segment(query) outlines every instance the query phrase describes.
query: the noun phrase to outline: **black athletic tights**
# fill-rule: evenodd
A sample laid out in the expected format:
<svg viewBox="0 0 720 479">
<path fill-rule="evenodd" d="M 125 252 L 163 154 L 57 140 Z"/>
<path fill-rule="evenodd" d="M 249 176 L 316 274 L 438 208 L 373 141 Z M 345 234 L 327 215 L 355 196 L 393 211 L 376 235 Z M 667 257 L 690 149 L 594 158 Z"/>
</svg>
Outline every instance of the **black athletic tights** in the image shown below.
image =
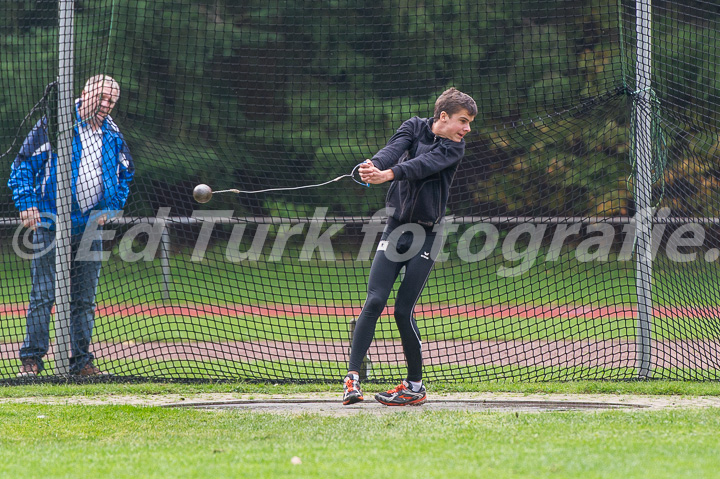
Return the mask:
<svg viewBox="0 0 720 479">
<path fill-rule="evenodd" d="M 349 363 L 349 371 L 360 371 L 361 364 L 372 342 L 377 322 L 385 307 L 392 288 L 402 268 L 405 267 L 405 273 L 396 296 L 394 316 L 400 335 L 408 369 L 407 381 L 420 381 L 422 377 L 422 357 L 420 333 L 413 315 L 413 311 L 434 264 L 432 247 L 436 234 L 416 224 L 399 225 L 395 228 L 389 224 L 384 231 L 372 264 L 368 282 L 368 294 L 361 313 L 357 320 L 354 332 Z"/>
</svg>

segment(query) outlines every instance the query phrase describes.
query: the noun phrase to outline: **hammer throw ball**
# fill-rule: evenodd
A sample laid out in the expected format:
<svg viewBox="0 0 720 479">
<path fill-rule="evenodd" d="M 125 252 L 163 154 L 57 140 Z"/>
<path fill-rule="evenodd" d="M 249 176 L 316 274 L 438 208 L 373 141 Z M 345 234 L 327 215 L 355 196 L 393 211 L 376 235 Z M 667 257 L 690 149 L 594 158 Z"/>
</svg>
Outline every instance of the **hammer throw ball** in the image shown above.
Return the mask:
<svg viewBox="0 0 720 479">
<path fill-rule="evenodd" d="M 194 188 L 193 192 L 193 196 L 195 200 L 199 203 L 207 203 L 211 199 L 213 194 L 212 190 L 208 185 L 204 184 L 199 184 Z"/>
</svg>

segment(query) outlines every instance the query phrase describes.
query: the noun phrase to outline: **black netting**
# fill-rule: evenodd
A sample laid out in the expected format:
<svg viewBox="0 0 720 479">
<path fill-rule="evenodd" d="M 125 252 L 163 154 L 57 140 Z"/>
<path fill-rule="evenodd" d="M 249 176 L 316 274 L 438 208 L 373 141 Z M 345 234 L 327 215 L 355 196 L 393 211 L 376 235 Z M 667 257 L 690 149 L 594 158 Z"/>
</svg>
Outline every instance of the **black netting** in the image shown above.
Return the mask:
<svg viewBox="0 0 720 479">
<path fill-rule="evenodd" d="M 535 380 L 593 378 L 717 379 L 719 365 L 720 135 L 718 130 L 720 7 L 708 1 L 652 1 L 652 15 L 642 16 L 647 3 L 624 0 L 389 1 L 377 6 L 345 1 L 41 1 L 3 2 L 0 22 L 0 179 L 5 191 L 0 197 L 0 247 L 4 288 L 0 292 L 0 379 L 16 378 L 23 341 L 51 338 L 41 378 L 73 371 L 75 350 L 91 352 L 94 366 L 121 379 L 200 380 L 336 380 L 346 373 L 351 334 L 365 299 L 368 273 L 383 224 L 386 185 L 364 187 L 348 176 L 359 162 L 374 155 L 407 117 L 431 117 L 436 97 L 451 85 L 474 97 L 479 109 L 449 196 L 442 253 L 414 310 L 423 341 L 425 378 Z M 35 314 L 49 323 L 49 331 L 27 334 L 31 285 L 31 231 L 20 226 L 20 209 L 48 206 L 40 198 L 68 198 L 74 212 L 86 190 L 103 195 L 128 179 L 134 174 L 122 212 L 105 225 L 93 331 L 57 333 L 60 324 L 76 325 L 76 293 L 87 274 L 71 269 L 65 290 L 49 281 L 35 287 L 34 301 L 52 302 L 51 291 L 63 295 L 53 316 Z M 51 153 L 61 152 L 63 138 L 75 138 L 89 115 L 64 113 L 63 87 L 79 99 L 86 81 L 99 73 L 118 81 L 121 94 L 111 116 L 124 137 L 103 137 L 102 147 L 72 151 L 70 185 L 62 189 Z M 395 380 L 405 372 L 405 361 L 393 318 L 394 292 L 381 318 L 362 373 L 376 380 Z M 103 172 L 99 190 L 78 171 L 90 160 L 117 162 Z M 24 156 L 22 146 L 38 121 L 45 136 Z M 194 201 L 193 189 L 205 183 L 215 191 L 207 204 Z M 110 144 L 128 146 L 133 159 L 107 153 Z M 43 350 L 42 340 L 22 348 L 27 358 Z M 59 18 L 68 5 L 75 16 Z"/>
</svg>

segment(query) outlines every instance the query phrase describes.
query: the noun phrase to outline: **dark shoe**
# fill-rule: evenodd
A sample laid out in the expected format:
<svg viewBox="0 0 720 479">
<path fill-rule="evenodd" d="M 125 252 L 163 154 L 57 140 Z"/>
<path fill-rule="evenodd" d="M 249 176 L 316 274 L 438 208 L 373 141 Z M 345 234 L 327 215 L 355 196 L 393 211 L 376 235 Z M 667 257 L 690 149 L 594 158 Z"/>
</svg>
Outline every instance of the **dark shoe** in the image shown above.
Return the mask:
<svg viewBox="0 0 720 479">
<path fill-rule="evenodd" d="M 343 405 L 348 405 L 356 403 L 365 400 L 361 389 L 359 380 L 355 380 L 348 376 L 344 379 L 344 384 Z"/>
<path fill-rule="evenodd" d="M 33 359 L 23 359 L 21 364 L 20 370 L 17 374 L 17 378 L 29 378 L 36 377 L 39 373 L 39 367 L 37 362 Z"/>
<path fill-rule="evenodd" d="M 395 406 L 418 405 L 423 404 L 427 399 L 425 385 L 421 387 L 420 391 L 416 392 L 412 391 L 408 382 L 404 380 L 401 384 L 394 388 L 386 392 L 379 393 L 375 395 L 375 399 L 382 404 L 389 406 Z"/>
<path fill-rule="evenodd" d="M 82 377 L 89 377 L 108 376 L 109 374 L 100 370 L 100 369 L 95 366 L 92 362 L 88 362 L 81 370 L 75 374 Z"/>
</svg>

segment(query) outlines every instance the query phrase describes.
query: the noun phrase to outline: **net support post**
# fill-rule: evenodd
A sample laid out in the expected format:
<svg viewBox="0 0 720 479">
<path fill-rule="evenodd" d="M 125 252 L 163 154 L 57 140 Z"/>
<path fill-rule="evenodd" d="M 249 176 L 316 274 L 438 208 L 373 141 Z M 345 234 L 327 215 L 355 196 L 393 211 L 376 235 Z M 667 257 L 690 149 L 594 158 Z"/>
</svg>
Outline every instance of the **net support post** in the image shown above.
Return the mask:
<svg viewBox="0 0 720 479">
<path fill-rule="evenodd" d="M 72 196 L 71 180 L 72 146 L 74 111 L 73 93 L 74 31 L 74 0 L 59 0 L 59 26 L 58 127 L 59 136 L 58 143 L 56 204 L 57 214 L 55 225 L 55 322 L 54 375 L 64 376 L 69 374 L 70 355 L 71 247 L 71 237 L 72 233 L 71 220 Z"/>
<path fill-rule="evenodd" d="M 170 236 L 168 230 L 163 226 L 160 243 L 160 261 L 163 279 L 162 284 L 162 293 L 163 301 L 167 303 L 170 301 L 170 290 L 169 285 L 172 280 L 172 274 L 169 255 L 170 249 Z M 163 219 L 157 221 L 166 221 Z"/>
<path fill-rule="evenodd" d="M 636 366 L 638 377 L 642 379 L 650 378 L 652 351 L 651 340 L 652 322 L 652 231 L 653 213 L 651 203 L 651 192 L 652 186 L 651 173 L 653 152 L 651 131 L 652 113 L 651 80 L 652 71 L 651 56 L 652 33 L 651 0 L 636 0 L 636 98 L 634 111 L 636 128 L 634 141 L 637 170 L 635 179 L 636 225 L 636 292 L 638 304 L 637 311 L 637 332 L 636 336 L 637 360 Z"/>
</svg>

